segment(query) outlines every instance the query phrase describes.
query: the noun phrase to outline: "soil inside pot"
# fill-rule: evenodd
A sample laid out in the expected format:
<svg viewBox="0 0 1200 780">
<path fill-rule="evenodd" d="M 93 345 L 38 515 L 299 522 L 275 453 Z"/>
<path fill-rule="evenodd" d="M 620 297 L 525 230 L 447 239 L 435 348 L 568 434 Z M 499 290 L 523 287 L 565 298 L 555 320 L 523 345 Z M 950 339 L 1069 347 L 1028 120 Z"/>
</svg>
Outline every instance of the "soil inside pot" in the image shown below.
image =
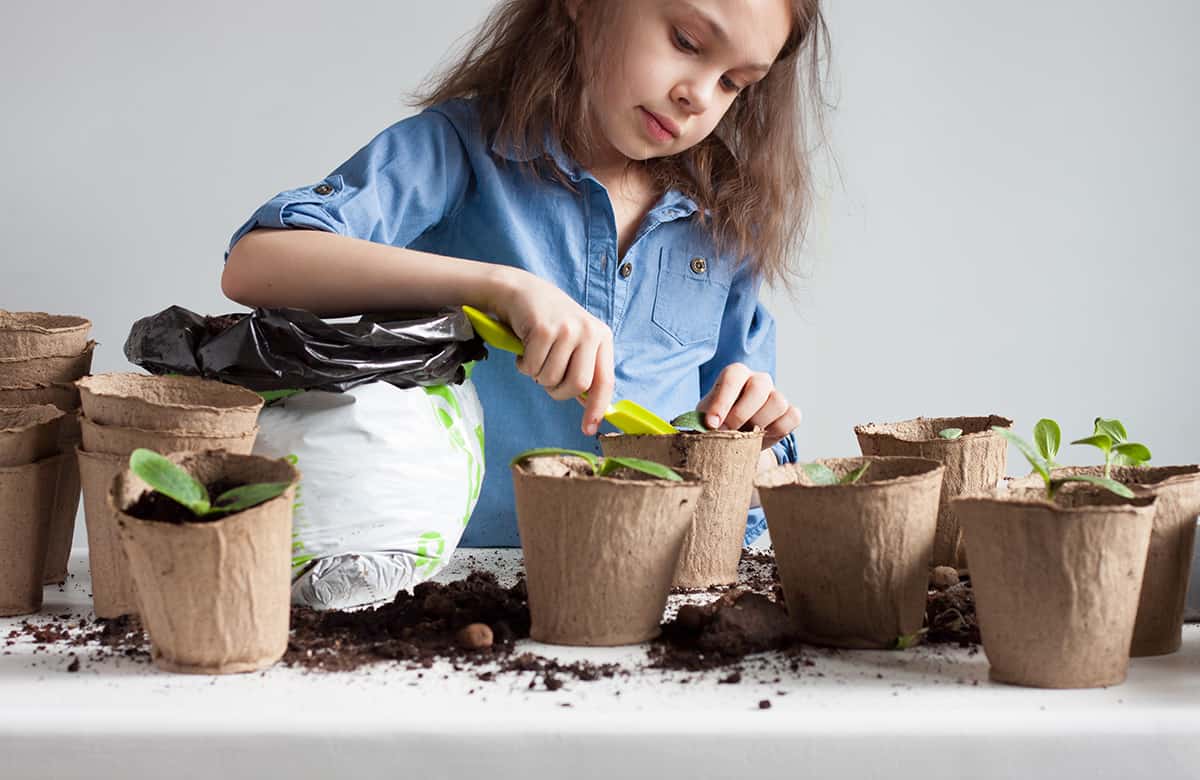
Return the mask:
<svg viewBox="0 0 1200 780">
<path fill-rule="evenodd" d="M 230 515 L 220 513 L 205 517 L 198 516 L 185 506 L 166 496 L 155 491 L 149 491 L 141 496 L 135 504 L 126 510 L 126 514 L 144 520 L 177 524 L 214 522 Z M 236 482 L 225 480 L 219 480 L 211 484 L 205 485 L 208 495 L 214 499 L 226 492 L 242 485 Z"/>
</svg>

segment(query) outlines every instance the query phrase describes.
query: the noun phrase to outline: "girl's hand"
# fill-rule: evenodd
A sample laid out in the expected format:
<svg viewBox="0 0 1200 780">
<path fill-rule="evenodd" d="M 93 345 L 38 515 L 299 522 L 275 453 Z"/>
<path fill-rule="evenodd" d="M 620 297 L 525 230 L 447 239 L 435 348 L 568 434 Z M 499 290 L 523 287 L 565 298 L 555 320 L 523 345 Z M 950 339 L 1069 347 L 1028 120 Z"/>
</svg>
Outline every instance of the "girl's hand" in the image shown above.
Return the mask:
<svg viewBox="0 0 1200 780">
<path fill-rule="evenodd" d="M 519 271 L 506 286 L 505 293 L 496 297 L 490 306 L 513 330 L 524 344 L 524 354 L 515 361 L 519 371 L 533 378 L 555 400 L 565 400 L 587 394 L 581 429 L 586 436 L 595 435 L 612 398 L 614 388 L 613 347 L 612 333 L 608 325 L 592 315 L 556 286 L 527 272 Z"/>
<path fill-rule="evenodd" d="M 747 424 L 764 429 L 763 448 L 769 448 L 797 427 L 801 421 L 801 412 L 787 401 L 774 385 L 770 375 L 764 372 L 753 372 L 744 364 L 736 363 L 725 367 L 711 390 L 697 405 L 697 411 L 704 413 L 707 425 L 714 429 L 738 430 Z"/>
</svg>

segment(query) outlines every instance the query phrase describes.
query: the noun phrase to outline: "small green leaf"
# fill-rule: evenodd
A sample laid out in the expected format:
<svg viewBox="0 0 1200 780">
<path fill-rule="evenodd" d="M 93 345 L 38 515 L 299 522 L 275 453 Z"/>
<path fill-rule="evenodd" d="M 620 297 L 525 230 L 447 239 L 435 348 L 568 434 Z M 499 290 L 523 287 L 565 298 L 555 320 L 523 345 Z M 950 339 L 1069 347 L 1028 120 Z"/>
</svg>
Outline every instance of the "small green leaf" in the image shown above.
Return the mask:
<svg viewBox="0 0 1200 780">
<path fill-rule="evenodd" d="M 220 495 L 213 503 L 212 511 L 228 513 L 239 512 L 270 500 L 283 494 L 292 483 L 284 482 L 282 483 L 257 483 L 240 486 L 232 489 Z"/>
<path fill-rule="evenodd" d="M 280 390 L 255 391 L 264 399 L 265 404 L 270 404 L 303 393 L 303 390 L 295 389 L 284 389 Z"/>
<path fill-rule="evenodd" d="M 598 472 L 598 476 L 607 476 L 620 467 L 632 469 L 660 479 L 671 481 L 682 481 L 682 477 L 672 469 L 662 464 L 644 459 L 629 457 L 609 457 L 604 459 L 603 463 Z"/>
<path fill-rule="evenodd" d="M 158 492 L 181 504 L 200 517 L 210 512 L 209 496 L 204 486 L 184 470 L 160 454 L 149 449 L 139 448 L 132 452 L 129 462 L 131 471 Z"/>
<path fill-rule="evenodd" d="M 595 474 L 600 468 L 600 458 L 592 453 L 572 449 L 550 448 L 535 448 L 520 453 L 510 461 L 510 465 L 515 465 L 530 458 L 545 456 L 570 455 L 585 459 L 590 465 Z"/>
<path fill-rule="evenodd" d="M 952 440 L 960 438 L 963 434 L 963 430 L 959 428 L 946 428 L 939 431 L 938 435 L 943 439 Z"/>
<path fill-rule="evenodd" d="M 1043 418 L 1038 421 L 1033 430 L 1035 444 L 1049 467 L 1053 467 L 1054 460 L 1058 453 L 1061 443 L 1061 429 L 1057 422 L 1048 418 Z"/>
<path fill-rule="evenodd" d="M 1034 469 L 1038 473 L 1049 483 L 1050 478 L 1049 465 L 1032 446 L 1021 437 L 1007 428 L 999 426 L 992 426 L 992 430 L 1006 439 L 1017 447 Z"/>
<path fill-rule="evenodd" d="M 1133 498 L 1134 494 L 1128 487 L 1117 481 L 1107 478 L 1084 475 L 1075 475 L 1071 476 L 1058 478 L 1052 481 L 1057 485 L 1067 482 L 1084 482 L 1103 487 L 1120 496 L 1126 498 Z"/>
<path fill-rule="evenodd" d="M 704 420 L 705 415 L 698 411 L 694 410 L 683 413 L 672 420 L 670 424 L 678 430 L 683 431 L 691 431 L 702 432 L 711 430 L 707 425 Z"/>
<path fill-rule="evenodd" d="M 919 644 L 926 632 L 925 628 L 911 634 L 897 637 L 894 644 L 894 649 L 903 650 L 911 648 Z"/>
<path fill-rule="evenodd" d="M 828 467 L 820 463 L 814 462 L 810 463 L 802 464 L 801 468 L 809 479 L 816 485 L 824 486 L 827 485 L 834 485 L 838 483 L 838 479 L 835 473 Z"/>
<path fill-rule="evenodd" d="M 866 461 L 856 469 L 842 477 L 839 481 L 839 484 L 847 485 L 857 483 L 867 471 L 870 466 L 870 461 Z"/>
<path fill-rule="evenodd" d="M 1111 437 L 1106 434 L 1098 434 L 1071 442 L 1072 445 L 1087 445 L 1096 447 L 1102 451 L 1107 456 L 1113 445 Z"/>
<path fill-rule="evenodd" d="M 1120 443 L 1124 442 L 1129 438 L 1126 429 L 1120 421 L 1116 419 L 1108 419 L 1097 417 L 1094 422 L 1094 433 L 1107 435 L 1115 443 Z"/>
<path fill-rule="evenodd" d="M 1150 451 L 1144 444 L 1129 442 L 1119 444 L 1114 447 L 1114 451 L 1120 459 L 1120 465 L 1131 465 L 1136 466 L 1151 460 L 1152 456 Z"/>
</svg>

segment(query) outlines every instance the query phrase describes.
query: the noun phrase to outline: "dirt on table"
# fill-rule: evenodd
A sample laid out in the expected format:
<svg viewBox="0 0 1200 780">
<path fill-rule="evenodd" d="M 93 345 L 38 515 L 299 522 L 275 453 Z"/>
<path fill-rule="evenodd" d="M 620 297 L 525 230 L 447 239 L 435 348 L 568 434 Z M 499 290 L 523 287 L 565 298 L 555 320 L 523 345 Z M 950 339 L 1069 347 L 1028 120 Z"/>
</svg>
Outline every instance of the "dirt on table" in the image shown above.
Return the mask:
<svg viewBox="0 0 1200 780">
<path fill-rule="evenodd" d="M 981 639 L 975 608 L 975 602 L 969 574 L 966 570 L 959 571 L 956 583 L 953 578 L 935 579 L 928 592 L 925 620 L 927 632 L 924 641 L 935 644 L 956 644 L 963 648 L 981 644 Z"/>
</svg>

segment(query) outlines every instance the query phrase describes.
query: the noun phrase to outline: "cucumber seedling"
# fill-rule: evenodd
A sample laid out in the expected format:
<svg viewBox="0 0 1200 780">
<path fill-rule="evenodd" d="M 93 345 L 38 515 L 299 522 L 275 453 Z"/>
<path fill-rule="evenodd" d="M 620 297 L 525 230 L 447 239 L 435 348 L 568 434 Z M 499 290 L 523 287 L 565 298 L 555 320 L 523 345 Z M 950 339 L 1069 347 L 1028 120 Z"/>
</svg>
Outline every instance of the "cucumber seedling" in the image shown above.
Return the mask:
<svg viewBox="0 0 1200 780">
<path fill-rule="evenodd" d="M 672 469 L 662 464 L 640 458 L 611 456 L 606 458 L 587 452 L 569 449 L 551 448 L 536 448 L 520 453 L 511 460 L 510 465 L 514 465 L 534 457 L 545 456 L 568 455 L 579 457 L 588 463 L 594 476 L 601 477 L 609 476 L 618 469 L 624 467 L 660 479 L 671 481 L 682 481 L 682 477 Z"/>
<path fill-rule="evenodd" d="M 148 449 L 141 448 L 133 450 L 129 461 L 131 471 L 154 490 L 188 509 L 199 518 L 206 518 L 243 511 L 282 495 L 290 486 L 291 482 L 273 483 L 256 483 L 239 486 L 223 493 L 213 501 L 204 485 L 183 469 L 160 454 Z"/>
<path fill-rule="evenodd" d="M 1128 441 L 1127 431 L 1119 420 L 1097 417 L 1094 421 L 1094 432 L 1092 436 L 1072 441 L 1072 445 L 1089 445 L 1100 449 L 1104 457 L 1104 477 L 1110 477 L 1112 465 L 1139 466 L 1150 460 L 1152 456 L 1150 450 L 1143 444 Z"/>
<path fill-rule="evenodd" d="M 1061 485 L 1068 482 L 1084 482 L 1103 487 L 1120 496 L 1133 499 L 1134 494 L 1128 487 L 1107 477 L 1098 477 L 1087 475 L 1068 475 L 1056 476 L 1051 473 L 1056 466 L 1054 459 L 1058 452 L 1061 442 L 1061 429 L 1054 420 L 1043 418 L 1034 427 L 1034 446 L 1009 429 L 994 425 L 992 429 L 1017 447 L 1025 457 L 1036 473 L 1040 475 L 1045 483 L 1047 498 L 1052 500 L 1056 492 Z"/>
</svg>

